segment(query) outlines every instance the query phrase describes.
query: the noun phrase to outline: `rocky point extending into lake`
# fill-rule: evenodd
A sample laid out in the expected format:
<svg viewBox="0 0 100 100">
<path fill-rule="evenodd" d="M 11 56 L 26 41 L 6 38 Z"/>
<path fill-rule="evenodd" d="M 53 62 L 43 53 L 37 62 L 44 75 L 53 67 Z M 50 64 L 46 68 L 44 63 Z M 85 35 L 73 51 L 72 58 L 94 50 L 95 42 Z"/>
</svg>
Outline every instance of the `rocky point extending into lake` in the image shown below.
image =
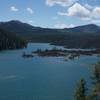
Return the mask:
<svg viewBox="0 0 100 100">
<path fill-rule="evenodd" d="M 72 50 L 61 49 L 55 48 L 51 48 L 53 49 L 47 49 L 41 50 L 43 49 L 38 49 L 34 51 L 33 51 L 29 54 L 28 54 L 24 52 L 22 56 L 26 58 L 31 58 L 35 56 L 48 57 L 66 57 L 70 59 L 75 59 L 73 58 L 80 57 L 82 55 L 87 55 L 91 56 L 95 54 L 95 55 L 100 56 L 100 50 L 99 49 L 95 49 L 91 50 L 93 49 L 89 50 L 84 50 L 86 49 L 82 50 L 76 50 L 72 49 Z"/>
<path fill-rule="evenodd" d="M 37 54 L 39 56 L 67 56 L 68 54 L 79 55 L 87 55 L 98 54 L 99 55 L 100 54 L 100 50 L 94 49 L 96 50 L 65 50 L 54 48 L 50 50 L 48 49 L 43 50 L 39 49 L 31 53 Z"/>
</svg>

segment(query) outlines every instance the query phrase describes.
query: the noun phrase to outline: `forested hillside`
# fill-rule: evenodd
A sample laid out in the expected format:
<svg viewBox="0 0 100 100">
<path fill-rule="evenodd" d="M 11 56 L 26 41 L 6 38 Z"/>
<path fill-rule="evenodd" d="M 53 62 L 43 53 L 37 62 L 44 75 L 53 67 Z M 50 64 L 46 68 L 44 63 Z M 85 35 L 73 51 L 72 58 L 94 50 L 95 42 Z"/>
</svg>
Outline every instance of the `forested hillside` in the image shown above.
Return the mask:
<svg viewBox="0 0 100 100">
<path fill-rule="evenodd" d="M 100 48 L 100 44 L 99 46 L 100 40 L 100 27 L 96 25 L 92 24 L 80 26 L 73 28 L 57 29 L 53 29 L 37 27 L 30 25 L 29 24 L 18 21 L 13 21 L 15 20 L 7 22 L 2 22 L 0 23 L 0 27 L 4 30 L 6 30 L 10 32 L 15 33 L 19 36 L 26 39 L 27 41 L 36 42 L 47 42 L 52 44 L 66 46 L 64 47 L 71 48 Z"/>
<path fill-rule="evenodd" d="M 13 33 L 5 31 L 1 29 L 0 30 L 0 50 L 13 49 L 17 49 L 22 48 L 26 46 L 26 44 L 25 40 L 24 40 L 21 38 L 17 36 Z"/>
</svg>

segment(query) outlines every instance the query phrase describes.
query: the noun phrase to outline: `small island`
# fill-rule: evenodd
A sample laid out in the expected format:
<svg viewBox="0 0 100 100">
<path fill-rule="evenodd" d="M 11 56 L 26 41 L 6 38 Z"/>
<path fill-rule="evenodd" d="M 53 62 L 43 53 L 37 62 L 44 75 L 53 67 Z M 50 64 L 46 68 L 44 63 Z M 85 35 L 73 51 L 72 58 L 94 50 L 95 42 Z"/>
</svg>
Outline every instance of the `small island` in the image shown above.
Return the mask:
<svg viewBox="0 0 100 100">
<path fill-rule="evenodd" d="M 33 58 L 35 56 L 31 54 L 26 54 L 24 51 L 22 57 L 25 58 Z"/>
<path fill-rule="evenodd" d="M 51 50 L 47 49 L 44 50 L 38 49 L 37 50 L 32 52 L 32 54 L 39 56 L 46 57 L 57 57 L 64 56 L 62 57 L 66 56 L 64 57 L 69 57 L 69 59 L 74 59 L 72 58 L 79 57 L 81 55 L 86 55 L 93 56 L 91 55 L 95 54 L 99 56 L 100 54 L 100 50 L 99 49 L 91 50 L 66 50 L 54 48 L 53 49 L 49 49 Z"/>
<path fill-rule="evenodd" d="M 51 57 L 49 56 L 53 57 L 66 56 L 67 56 L 66 51 L 61 49 L 54 48 L 50 50 L 49 49 L 41 50 L 42 49 L 38 49 L 35 51 L 31 53 L 36 54 L 39 56 L 46 56 Z"/>
</svg>

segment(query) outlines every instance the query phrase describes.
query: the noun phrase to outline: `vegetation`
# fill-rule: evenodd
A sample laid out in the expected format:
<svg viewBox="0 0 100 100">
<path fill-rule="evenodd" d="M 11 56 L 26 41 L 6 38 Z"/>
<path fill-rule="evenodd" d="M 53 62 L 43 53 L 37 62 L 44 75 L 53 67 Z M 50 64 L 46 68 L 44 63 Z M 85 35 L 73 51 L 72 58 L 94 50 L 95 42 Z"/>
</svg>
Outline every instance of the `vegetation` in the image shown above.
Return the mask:
<svg viewBox="0 0 100 100">
<path fill-rule="evenodd" d="M 0 29 L 0 50 L 14 49 L 17 49 L 22 48 L 26 46 L 26 41 L 23 39 L 19 37 L 13 33 L 4 31 L 5 30 Z"/>
<path fill-rule="evenodd" d="M 85 51 L 85 50 L 63 50 L 63 49 L 57 49 L 57 48 L 53 48 L 53 49 L 45 49 L 45 50 L 41 50 L 41 49 L 39 49 L 33 52 L 33 53 L 37 54 L 38 56 L 66 56 L 66 57 L 69 56 L 71 59 L 74 59 L 75 57 L 79 57 L 80 55 L 92 55 L 92 54 L 97 54 L 98 55 L 100 54 L 100 50 L 97 50 L 95 49 L 95 50 L 88 50 L 88 51 L 87 50 Z M 69 56 L 70 55 L 70 56 Z"/>
<path fill-rule="evenodd" d="M 94 70 L 93 73 L 94 71 L 92 79 L 93 83 L 93 87 L 92 85 L 91 90 L 89 94 L 91 95 L 86 95 L 87 93 L 86 84 L 85 80 L 82 79 L 79 84 L 76 90 L 75 95 L 75 100 L 100 100 L 100 62 L 99 62 L 94 66 Z"/>
<path fill-rule="evenodd" d="M 47 49 L 43 50 L 39 49 L 36 51 L 32 53 L 38 54 L 38 56 L 66 56 L 66 52 L 63 52 L 65 51 L 60 49 L 54 48 L 50 50 Z"/>
<path fill-rule="evenodd" d="M 11 32 L 15 33 L 20 36 L 23 37 L 29 41 L 35 42 L 39 42 L 44 43 L 44 42 L 48 43 L 46 42 L 56 45 L 61 45 L 67 48 L 100 48 L 100 27 L 92 24 L 83 26 L 75 27 L 76 28 L 62 29 L 52 29 L 37 27 L 32 26 L 25 23 L 23 23 L 19 21 L 8 21 L 10 22 L 6 22 L 0 23 L 0 27 L 3 29 L 8 31 Z"/>
<path fill-rule="evenodd" d="M 52 32 L 55 34 L 42 35 L 45 33 L 43 31 L 42 33 L 38 35 L 37 33 L 37 35 L 33 35 L 31 36 L 31 40 L 34 42 L 44 42 L 42 43 L 46 42 L 44 43 L 50 43 L 54 45 L 60 45 L 65 47 L 66 48 L 84 48 L 82 49 L 91 48 L 100 48 L 100 44 L 99 46 L 100 40 L 100 34 L 96 35 L 94 32 L 94 34 L 90 34 L 86 33 L 88 34 L 82 33 L 80 31 L 80 34 L 73 33 L 73 34 L 68 33 L 64 34 L 63 33 L 61 34 L 58 32 L 54 32 L 56 33 Z"/>
<path fill-rule="evenodd" d="M 87 91 L 86 87 L 86 83 L 84 79 L 81 79 L 76 90 L 75 97 L 76 100 L 86 100 L 86 91 Z"/>
<path fill-rule="evenodd" d="M 94 72 L 92 79 L 93 83 L 93 87 L 91 95 L 91 99 L 96 100 L 100 100 L 100 62 L 99 62 L 95 65 Z"/>
</svg>

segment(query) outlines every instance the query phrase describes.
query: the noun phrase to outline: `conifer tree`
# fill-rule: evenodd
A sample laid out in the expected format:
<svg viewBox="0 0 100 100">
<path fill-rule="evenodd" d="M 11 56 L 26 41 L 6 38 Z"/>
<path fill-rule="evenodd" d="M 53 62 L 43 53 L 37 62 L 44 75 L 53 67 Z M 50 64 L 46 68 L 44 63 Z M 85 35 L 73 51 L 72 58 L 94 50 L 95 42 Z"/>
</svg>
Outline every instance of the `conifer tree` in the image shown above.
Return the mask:
<svg viewBox="0 0 100 100">
<path fill-rule="evenodd" d="M 81 79 L 76 90 L 75 95 L 75 100 L 86 100 L 86 91 L 87 91 L 86 87 L 86 83 L 84 79 Z"/>
</svg>

